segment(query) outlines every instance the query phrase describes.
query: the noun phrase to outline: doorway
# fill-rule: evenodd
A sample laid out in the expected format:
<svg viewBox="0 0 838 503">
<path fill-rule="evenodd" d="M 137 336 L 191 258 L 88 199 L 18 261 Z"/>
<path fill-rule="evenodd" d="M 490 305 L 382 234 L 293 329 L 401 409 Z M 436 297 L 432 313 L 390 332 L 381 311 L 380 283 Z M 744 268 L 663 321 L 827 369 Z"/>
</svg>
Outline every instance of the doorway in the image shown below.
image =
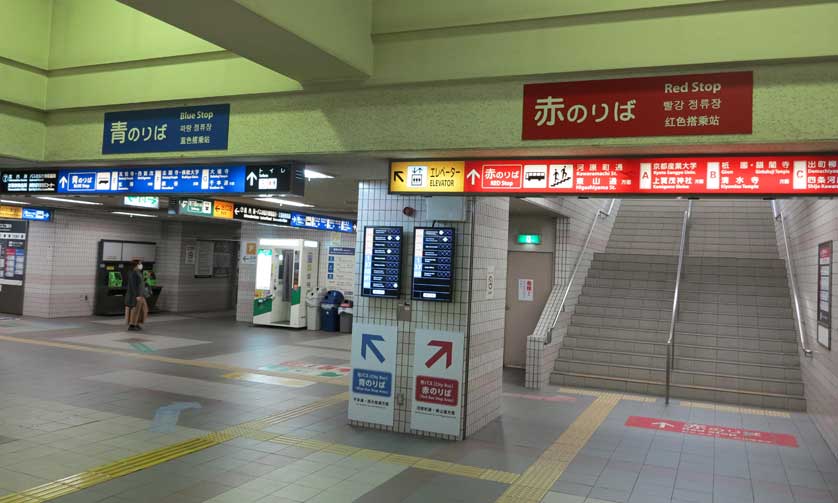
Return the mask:
<svg viewBox="0 0 838 503">
<path fill-rule="evenodd" d="M 504 367 L 524 367 L 526 362 L 527 337 L 533 333 L 553 287 L 553 278 L 554 254 L 549 252 L 533 252 L 509 251 L 507 261 L 507 287 L 504 352 Z"/>
</svg>

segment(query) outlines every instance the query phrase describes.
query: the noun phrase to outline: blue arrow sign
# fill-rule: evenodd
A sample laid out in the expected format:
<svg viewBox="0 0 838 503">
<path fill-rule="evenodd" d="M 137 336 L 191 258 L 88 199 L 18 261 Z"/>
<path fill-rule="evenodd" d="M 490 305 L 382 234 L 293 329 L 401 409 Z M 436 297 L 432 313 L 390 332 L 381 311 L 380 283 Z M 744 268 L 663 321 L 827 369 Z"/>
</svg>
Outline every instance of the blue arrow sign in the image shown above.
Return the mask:
<svg viewBox="0 0 838 503">
<path fill-rule="evenodd" d="M 373 341 L 384 341 L 383 336 L 379 335 L 366 334 L 362 334 L 361 354 L 362 358 L 366 359 L 366 351 L 368 346 L 372 352 L 373 352 L 381 364 L 386 360 L 379 350 L 375 345 Z"/>
</svg>

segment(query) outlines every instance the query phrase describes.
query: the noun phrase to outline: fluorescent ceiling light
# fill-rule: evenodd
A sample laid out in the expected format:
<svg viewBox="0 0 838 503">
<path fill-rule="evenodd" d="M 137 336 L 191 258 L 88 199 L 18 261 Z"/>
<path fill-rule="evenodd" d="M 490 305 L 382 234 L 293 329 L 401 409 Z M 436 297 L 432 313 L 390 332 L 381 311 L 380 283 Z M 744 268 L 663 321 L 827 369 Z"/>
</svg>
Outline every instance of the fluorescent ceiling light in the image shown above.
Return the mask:
<svg viewBox="0 0 838 503">
<path fill-rule="evenodd" d="M 5 200 L 0 199 L 0 203 L 9 204 L 24 205 L 28 205 L 31 203 L 21 201 Z"/>
<path fill-rule="evenodd" d="M 157 218 L 157 217 L 158 216 L 149 214 L 141 213 L 127 212 L 117 211 L 112 211 L 111 213 L 116 215 L 120 215 L 134 217 Z"/>
<path fill-rule="evenodd" d="M 259 244 L 263 246 L 288 247 L 297 247 L 301 244 L 299 239 L 276 239 L 264 238 L 259 240 Z"/>
<path fill-rule="evenodd" d="M 315 207 L 312 205 L 308 204 L 286 199 L 277 198 L 269 197 L 271 198 L 264 197 L 260 197 L 255 200 L 276 204 L 283 206 L 302 207 Z"/>
<path fill-rule="evenodd" d="M 323 173 L 314 170 L 306 169 L 305 168 L 304 173 L 305 178 L 310 179 L 329 179 L 334 178 L 334 176 Z"/>
<path fill-rule="evenodd" d="M 35 196 L 39 199 L 60 202 L 88 205 L 94 205 L 99 206 L 104 203 L 83 200 L 77 199 L 72 199 L 55 197 L 45 196 Z"/>
</svg>

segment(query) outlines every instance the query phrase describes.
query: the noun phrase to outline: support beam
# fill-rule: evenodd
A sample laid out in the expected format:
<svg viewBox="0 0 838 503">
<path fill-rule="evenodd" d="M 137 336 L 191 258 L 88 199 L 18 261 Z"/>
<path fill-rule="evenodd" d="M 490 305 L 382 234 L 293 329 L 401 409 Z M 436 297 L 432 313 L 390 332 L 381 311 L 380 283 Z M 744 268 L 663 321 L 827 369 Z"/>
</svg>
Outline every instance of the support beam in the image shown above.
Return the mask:
<svg viewBox="0 0 838 503">
<path fill-rule="evenodd" d="M 372 71 L 373 49 L 370 35 L 372 11 L 371 0 L 321 0 L 302 3 L 294 0 L 177 0 L 118 0 L 123 3 L 302 83 L 359 80 L 369 77 Z"/>
</svg>

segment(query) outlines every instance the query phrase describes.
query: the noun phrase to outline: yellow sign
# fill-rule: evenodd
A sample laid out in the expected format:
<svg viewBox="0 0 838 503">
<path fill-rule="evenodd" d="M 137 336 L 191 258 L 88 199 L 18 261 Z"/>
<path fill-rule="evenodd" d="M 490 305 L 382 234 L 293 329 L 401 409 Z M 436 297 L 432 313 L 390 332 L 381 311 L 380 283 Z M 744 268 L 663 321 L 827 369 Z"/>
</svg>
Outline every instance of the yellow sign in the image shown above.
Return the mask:
<svg viewBox="0 0 838 503">
<path fill-rule="evenodd" d="M 0 218 L 5 218 L 22 219 L 22 207 L 6 206 L 0 206 Z"/>
<path fill-rule="evenodd" d="M 389 188 L 391 193 L 436 193 L 443 194 L 460 193 L 464 192 L 465 162 L 461 161 L 406 161 L 390 162 Z"/>
<path fill-rule="evenodd" d="M 213 217 L 217 218 L 228 219 L 234 219 L 234 203 L 223 201 L 213 201 Z"/>
</svg>

